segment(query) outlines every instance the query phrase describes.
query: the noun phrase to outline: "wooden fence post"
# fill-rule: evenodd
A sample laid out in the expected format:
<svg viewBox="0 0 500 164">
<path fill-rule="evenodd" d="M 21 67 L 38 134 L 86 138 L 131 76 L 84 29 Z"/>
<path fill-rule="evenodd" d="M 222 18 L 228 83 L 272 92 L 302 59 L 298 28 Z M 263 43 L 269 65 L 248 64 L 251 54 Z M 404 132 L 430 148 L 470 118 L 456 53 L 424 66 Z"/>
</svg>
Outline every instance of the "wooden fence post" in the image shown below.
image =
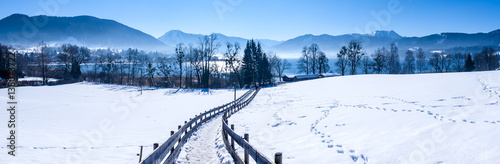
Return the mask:
<svg viewBox="0 0 500 164">
<path fill-rule="evenodd" d="M 185 133 L 187 134 L 187 129 L 186 127 Z M 185 121 L 185 126 L 187 123 L 187 121 Z"/>
<path fill-rule="evenodd" d="M 158 148 L 159 144 L 158 143 L 154 143 L 153 146 L 153 150 L 156 150 Z"/>
<path fill-rule="evenodd" d="M 282 164 L 282 153 L 281 152 L 277 152 L 276 154 L 275 152 L 275 164 Z"/>
<path fill-rule="evenodd" d="M 140 153 L 138 154 L 139 156 L 139 164 L 142 160 L 142 156 L 143 146 L 140 146 Z"/>
<path fill-rule="evenodd" d="M 178 142 L 180 143 L 181 142 L 182 134 L 179 138 Z M 182 129 L 181 128 L 181 125 L 178 125 L 178 130 Z M 182 132 L 181 131 L 181 133 L 182 133 Z"/>
<path fill-rule="evenodd" d="M 244 153 L 244 162 L 245 164 L 249 164 L 249 155 L 247 150 L 245 148 Z M 246 133 L 244 135 L 244 141 L 245 139 L 248 143 L 249 141 L 249 135 L 250 134 Z"/>
<path fill-rule="evenodd" d="M 234 140 L 232 136 L 231 139 L 231 146 L 233 150 L 235 149 L 234 144 Z M 235 131 L 234 130 L 234 124 L 231 124 L 231 130 Z"/>
<path fill-rule="evenodd" d="M 175 135 L 174 134 L 174 131 L 171 131 L 171 136 Z M 174 147 L 172 147 L 171 152 L 172 154 L 174 150 Z"/>
</svg>

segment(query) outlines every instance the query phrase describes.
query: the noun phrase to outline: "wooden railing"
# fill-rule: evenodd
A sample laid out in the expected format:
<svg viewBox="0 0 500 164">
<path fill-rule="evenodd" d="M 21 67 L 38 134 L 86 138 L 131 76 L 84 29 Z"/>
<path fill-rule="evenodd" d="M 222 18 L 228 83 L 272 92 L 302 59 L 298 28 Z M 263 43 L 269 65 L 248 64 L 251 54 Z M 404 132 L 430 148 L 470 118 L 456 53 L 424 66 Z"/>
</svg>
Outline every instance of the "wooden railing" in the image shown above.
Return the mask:
<svg viewBox="0 0 500 164">
<path fill-rule="evenodd" d="M 183 145 L 196 129 L 203 123 L 207 121 L 221 113 L 227 111 L 227 109 L 234 108 L 239 105 L 253 92 L 252 99 L 255 95 L 255 89 L 251 89 L 241 96 L 236 100 L 218 107 L 214 108 L 199 115 L 197 115 L 189 121 L 185 121 L 185 123 L 183 126 L 179 125 L 177 132 L 171 131 L 171 137 L 166 140 L 163 144 L 159 145 L 156 142 L 154 145 L 154 151 L 143 160 L 139 162 L 142 164 L 161 164 L 165 163 L 170 164 L 174 163 L 178 156 L 180 152 Z"/>
<path fill-rule="evenodd" d="M 249 143 L 249 135 L 245 133 L 243 138 L 234 132 L 234 124 L 231 124 L 231 127 L 228 126 L 228 122 L 227 118 L 228 118 L 233 114 L 240 110 L 251 102 L 256 95 L 260 89 L 259 88 L 247 99 L 226 109 L 224 113 L 222 121 L 223 139 L 226 148 L 231 155 L 234 160 L 236 164 L 249 164 L 249 156 L 251 156 L 257 164 L 273 164 L 269 158 L 268 158 L 251 145 Z M 235 150 L 235 146 L 234 142 L 244 149 L 244 155 L 243 159 L 239 156 Z M 282 154 L 279 152 L 275 154 L 275 159 L 274 163 L 278 164 L 282 164 Z M 230 141 L 228 140 L 230 136 Z"/>
</svg>

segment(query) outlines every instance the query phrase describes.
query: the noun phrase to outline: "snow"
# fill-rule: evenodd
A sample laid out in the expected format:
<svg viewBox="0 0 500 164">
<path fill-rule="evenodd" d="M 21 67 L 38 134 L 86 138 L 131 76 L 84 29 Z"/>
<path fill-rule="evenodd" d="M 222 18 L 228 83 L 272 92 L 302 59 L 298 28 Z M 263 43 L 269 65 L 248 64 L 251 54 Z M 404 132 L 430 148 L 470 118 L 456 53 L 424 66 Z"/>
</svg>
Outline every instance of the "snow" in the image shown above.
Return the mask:
<svg viewBox="0 0 500 164">
<path fill-rule="evenodd" d="M 217 163 L 227 163 L 225 164 L 233 163 L 233 159 L 227 151 L 224 145 L 222 138 L 222 130 L 221 132 L 222 124 L 222 114 L 219 114 L 217 117 L 213 118 L 202 125 L 188 140 L 183 146 L 180 153 L 176 163 L 201 163 L 199 164 L 210 163 L 212 164 Z"/>
<path fill-rule="evenodd" d="M 229 124 L 235 124 L 235 131 L 239 134 L 250 133 L 250 143 L 272 160 L 275 152 L 283 152 L 283 163 L 495 163 L 500 161 L 500 84 L 500 71 L 489 72 L 453 73 L 406 75 L 362 75 L 326 78 L 292 83 L 262 89 L 253 101 L 246 107 L 229 118 Z"/>
<path fill-rule="evenodd" d="M 284 163 L 495 163 L 500 160 L 500 71 L 483 72 L 400 75 L 361 75 L 325 78 L 291 83 L 262 89 L 250 104 L 229 118 L 229 124 L 234 124 L 236 134 L 250 133 L 250 143 L 272 160 L 275 152 L 283 152 Z M 84 83 L 54 86 L 18 87 L 17 140 L 16 158 L 7 155 L 7 147 L 0 145 L 2 163 L 138 163 L 139 146 L 144 145 L 143 158 L 152 152 L 152 143 L 163 143 L 177 126 L 195 115 L 233 100 L 232 89 L 212 90 L 208 94 L 200 90 L 146 89 L 141 96 L 138 87 Z M 201 126 L 184 146 L 177 163 L 232 163 L 221 141 L 220 115 Z M 2 103 L 6 104 L 7 89 L 0 89 Z M 7 126 L 0 126 L 0 133 L 8 134 Z M 7 122 L 7 116 L 2 114 L 0 122 Z M 241 155 L 242 148 L 236 148 Z M 240 90 L 238 96 L 246 91 Z"/>
<path fill-rule="evenodd" d="M 17 164 L 30 163 L 137 163 L 139 159 L 138 155 L 141 145 L 145 146 L 143 152 L 143 158 L 152 152 L 153 143 L 162 143 L 168 139 L 171 130 L 177 130 L 178 125 L 200 113 L 233 100 L 234 92 L 230 89 L 212 90 L 208 93 L 197 90 L 155 89 L 144 90 L 142 96 L 138 87 L 85 83 L 72 84 L 53 86 L 24 87 L 17 87 L 18 104 L 17 123 L 17 139 L 16 158 L 8 155 L 6 146 L 0 144 L 0 155 L 1 163 L 13 163 Z M 1 89 L 0 99 L 2 104 L 6 104 L 7 96 L 7 89 Z M 8 135 L 8 126 L 0 126 L 1 135 Z M 0 122 L 8 122 L 5 110 L 0 116 Z M 237 95 L 243 94 L 246 90 L 240 90 Z"/>
</svg>

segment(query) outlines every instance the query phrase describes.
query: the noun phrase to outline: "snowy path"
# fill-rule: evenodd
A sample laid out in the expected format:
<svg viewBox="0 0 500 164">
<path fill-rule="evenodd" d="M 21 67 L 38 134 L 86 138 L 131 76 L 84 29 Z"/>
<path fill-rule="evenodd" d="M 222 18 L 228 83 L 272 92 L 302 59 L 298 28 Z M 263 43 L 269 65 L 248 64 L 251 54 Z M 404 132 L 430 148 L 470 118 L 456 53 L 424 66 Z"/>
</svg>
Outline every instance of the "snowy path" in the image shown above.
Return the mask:
<svg viewBox="0 0 500 164">
<path fill-rule="evenodd" d="M 232 158 L 225 148 L 222 138 L 221 132 L 221 128 L 222 114 L 220 114 L 203 124 L 188 140 L 183 146 L 182 150 L 177 159 L 176 163 L 208 163 L 212 164 L 219 163 L 232 163 Z"/>
</svg>

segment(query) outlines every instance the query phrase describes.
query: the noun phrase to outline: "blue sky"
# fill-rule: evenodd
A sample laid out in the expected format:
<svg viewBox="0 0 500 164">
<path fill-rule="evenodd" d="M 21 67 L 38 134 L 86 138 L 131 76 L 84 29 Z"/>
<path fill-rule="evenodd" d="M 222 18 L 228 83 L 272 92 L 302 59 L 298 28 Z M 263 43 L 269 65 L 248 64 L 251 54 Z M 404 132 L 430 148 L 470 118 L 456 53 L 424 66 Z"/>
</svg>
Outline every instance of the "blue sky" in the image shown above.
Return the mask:
<svg viewBox="0 0 500 164">
<path fill-rule="evenodd" d="M 127 0 L 33 0 L 22 1 L 1 0 L 0 14 L 1 18 L 17 13 L 31 15 L 45 15 L 66 16 L 89 15 L 107 19 L 112 19 L 156 37 L 160 36 L 170 30 L 176 29 L 191 33 L 208 34 L 214 32 L 221 33 L 231 36 L 238 36 L 246 38 L 261 38 L 279 40 L 286 40 L 304 34 L 326 34 L 337 35 L 351 33 L 370 33 L 374 30 L 393 30 L 404 36 L 421 36 L 443 32 L 463 32 L 467 33 L 488 32 L 500 28 L 500 0 L 469 0 L 376 0 L 311 0 L 307 1 L 289 0 L 146 0 L 139 1 Z"/>
</svg>

